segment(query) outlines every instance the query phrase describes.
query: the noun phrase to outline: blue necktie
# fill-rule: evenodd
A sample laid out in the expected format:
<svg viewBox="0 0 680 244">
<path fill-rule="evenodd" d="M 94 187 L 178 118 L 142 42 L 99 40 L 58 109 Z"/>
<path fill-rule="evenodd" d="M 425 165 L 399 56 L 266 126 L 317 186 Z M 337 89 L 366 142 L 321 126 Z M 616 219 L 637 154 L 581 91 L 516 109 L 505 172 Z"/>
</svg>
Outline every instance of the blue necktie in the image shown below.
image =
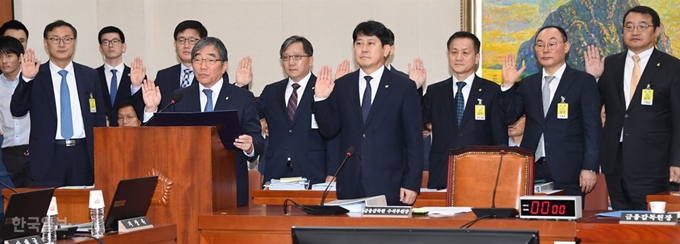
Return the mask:
<svg viewBox="0 0 680 244">
<path fill-rule="evenodd" d="M 363 120 L 365 124 L 370 111 L 371 105 L 371 93 L 372 91 L 370 82 L 373 78 L 370 76 L 365 76 L 364 78 L 366 81 L 366 87 L 363 96 L 361 110 L 362 110 Z"/>
<path fill-rule="evenodd" d="M 111 105 L 114 106 L 117 92 L 117 81 L 118 83 L 117 76 L 117 72 L 116 68 L 111 70 L 112 74 L 112 78 L 110 84 L 110 95 Z"/>
<path fill-rule="evenodd" d="M 184 72 L 184 76 L 181 83 L 181 88 L 183 88 L 187 87 L 191 85 L 191 80 L 189 79 L 190 75 L 193 71 L 190 69 L 185 69 Z"/>
<path fill-rule="evenodd" d="M 456 98 L 456 115 L 457 123 L 458 127 L 460 127 L 462 119 L 464 112 L 464 98 L 462 92 L 463 87 L 467 84 L 464 82 L 458 81 L 460 82 L 456 82 L 456 84 L 458 88 L 455 96 Z"/>
<path fill-rule="evenodd" d="M 202 91 L 204 92 L 207 97 L 207 101 L 204 110 L 204 112 L 209 112 L 213 111 L 213 105 L 212 90 L 210 89 L 203 89 Z"/>
<path fill-rule="evenodd" d="M 58 73 L 62 76 L 60 88 L 60 105 L 61 127 L 61 133 L 62 137 L 66 140 L 70 140 L 73 136 L 74 133 L 73 130 L 72 113 L 71 108 L 70 93 L 66 78 L 68 71 L 64 70 L 60 70 Z"/>
</svg>

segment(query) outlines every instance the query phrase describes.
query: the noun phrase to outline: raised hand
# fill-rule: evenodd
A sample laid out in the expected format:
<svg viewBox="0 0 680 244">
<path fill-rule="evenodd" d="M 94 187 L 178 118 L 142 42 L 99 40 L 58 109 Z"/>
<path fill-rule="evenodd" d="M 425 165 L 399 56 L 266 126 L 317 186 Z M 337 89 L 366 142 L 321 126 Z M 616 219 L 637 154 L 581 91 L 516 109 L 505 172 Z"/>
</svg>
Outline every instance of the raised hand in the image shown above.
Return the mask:
<svg viewBox="0 0 680 244">
<path fill-rule="evenodd" d="M 593 76 L 597 79 L 601 76 L 604 70 L 604 64 L 605 58 L 600 56 L 599 50 L 595 45 L 590 45 L 584 53 L 585 67 L 585 71 Z"/>
<path fill-rule="evenodd" d="M 504 63 L 502 67 L 503 85 L 503 87 L 512 87 L 519 79 L 519 78 L 524 71 L 526 67 L 523 63 L 521 69 L 517 70 L 515 67 L 515 57 L 511 54 L 507 54 Z"/>
<path fill-rule="evenodd" d="M 153 79 L 146 79 L 142 84 L 143 100 L 145 104 L 145 112 L 149 112 L 151 113 L 156 112 L 161 101 L 161 93 L 159 87 L 155 86 L 155 83 Z"/>
<path fill-rule="evenodd" d="M 334 88 L 335 82 L 331 77 L 332 69 L 327 65 L 321 66 L 321 68 L 317 76 L 317 79 L 314 91 L 315 91 L 314 97 L 324 99 L 329 97 Z"/>
<path fill-rule="evenodd" d="M 131 83 L 133 87 L 137 87 L 141 86 L 145 76 L 146 76 L 146 67 L 144 66 L 142 58 L 138 57 L 136 57 L 131 64 L 131 70 L 130 75 Z"/>
<path fill-rule="evenodd" d="M 28 48 L 24 54 L 20 55 L 21 66 L 22 68 L 21 75 L 26 78 L 31 79 L 35 78 L 39 70 L 40 62 L 40 61 L 35 59 L 35 53 L 33 49 Z"/>
<path fill-rule="evenodd" d="M 417 88 L 420 88 L 425 83 L 427 76 L 426 70 L 423 64 L 423 60 L 419 58 L 415 58 L 413 62 L 413 65 L 409 63 L 408 66 L 409 73 L 409 77 L 411 80 L 415 81 Z"/>
<path fill-rule="evenodd" d="M 236 82 L 237 86 L 241 87 L 246 86 L 251 83 L 253 79 L 252 66 L 252 60 L 250 56 L 244 56 L 239 63 L 236 75 Z"/>
<path fill-rule="evenodd" d="M 335 75 L 335 79 L 338 79 L 347 74 L 350 72 L 350 68 L 349 67 L 350 65 L 349 60 L 343 60 L 338 66 Z"/>
</svg>

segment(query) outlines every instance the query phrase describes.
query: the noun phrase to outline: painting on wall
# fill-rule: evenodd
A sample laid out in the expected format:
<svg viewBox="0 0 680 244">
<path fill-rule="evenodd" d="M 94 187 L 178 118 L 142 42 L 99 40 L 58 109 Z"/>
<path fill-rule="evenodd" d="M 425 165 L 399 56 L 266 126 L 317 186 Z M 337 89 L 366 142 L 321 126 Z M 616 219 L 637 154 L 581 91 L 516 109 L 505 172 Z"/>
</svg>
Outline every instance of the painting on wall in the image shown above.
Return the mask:
<svg viewBox="0 0 680 244">
<path fill-rule="evenodd" d="M 588 45 L 595 45 L 601 49 L 601 55 L 608 56 L 622 51 L 625 47 L 622 36 L 623 26 L 623 16 L 628 9 L 638 5 L 646 5 L 656 10 L 660 15 L 662 26 L 662 32 L 656 48 L 675 56 L 680 50 L 680 16 L 677 14 L 680 8 L 677 4 L 677 0 L 629 0 L 464 0 L 469 7 L 464 9 L 463 17 L 464 21 L 469 21 L 471 30 L 482 40 L 482 56 L 481 69 L 483 77 L 500 83 L 502 79 L 501 68 L 506 54 L 512 54 L 516 56 L 516 65 L 518 69 L 523 63 L 527 66 L 524 76 L 539 72 L 540 68 L 534 55 L 533 50 L 535 32 L 544 25 L 555 25 L 563 27 L 567 32 L 571 47 L 567 60 L 568 65 L 579 70 L 584 70 L 583 53 Z"/>
</svg>

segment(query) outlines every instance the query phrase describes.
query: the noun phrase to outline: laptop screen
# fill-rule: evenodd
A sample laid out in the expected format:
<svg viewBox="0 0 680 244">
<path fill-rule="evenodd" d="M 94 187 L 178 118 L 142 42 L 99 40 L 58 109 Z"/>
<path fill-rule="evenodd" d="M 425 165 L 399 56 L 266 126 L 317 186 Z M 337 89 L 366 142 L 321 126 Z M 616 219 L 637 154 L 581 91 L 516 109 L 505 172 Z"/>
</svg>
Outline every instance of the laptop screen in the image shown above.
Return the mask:
<svg viewBox="0 0 680 244">
<path fill-rule="evenodd" d="M 49 188 L 27 192 L 15 193 L 10 197 L 2 224 L 0 227 L 0 239 L 5 240 L 12 239 L 39 234 L 42 226 L 42 219 L 45 217 L 54 192 L 54 188 Z"/>
<path fill-rule="evenodd" d="M 118 221 L 124 219 L 138 217 L 146 215 L 156 188 L 158 176 L 152 176 L 150 177 L 120 180 L 106 216 L 105 225 L 106 230 L 118 231 Z"/>
</svg>

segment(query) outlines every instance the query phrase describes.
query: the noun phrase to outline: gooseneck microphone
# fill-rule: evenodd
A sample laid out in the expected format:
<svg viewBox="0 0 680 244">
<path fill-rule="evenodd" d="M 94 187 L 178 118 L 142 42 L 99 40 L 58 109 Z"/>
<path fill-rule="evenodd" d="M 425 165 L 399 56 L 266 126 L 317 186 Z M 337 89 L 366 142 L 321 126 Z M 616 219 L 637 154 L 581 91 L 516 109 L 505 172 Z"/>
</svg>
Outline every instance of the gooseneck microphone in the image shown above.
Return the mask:
<svg viewBox="0 0 680 244">
<path fill-rule="evenodd" d="M 519 212 L 514 208 L 495 208 L 495 201 L 499 179 L 501 172 L 503 157 L 506 152 L 507 145 L 503 145 L 499 146 L 500 159 L 496 178 L 493 191 L 492 201 L 491 208 L 472 208 L 473 213 L 479 218 L 511 218 L 516 216 Z"/>
<path fill-rule="evenodd" d="M 290 201 L 297 207 L 301 210 L 308 214 L 315 215 L 336 215 L 345 214 L 350 211 L 340 206 L 328 206 L 324 205 L 326 197 L 328 193 L 332 182 L 334 181 L 348 159 L 353 155 L 355 151 L 355 147 L 349 147 L 346 152 L 346 156 L 334 174 L 331 180 L 328 184 L 324 191 L 319 205 L 300 205 L 289 199 L 284 200 L 284 213 L 288 214 L 287 213 L 287 202 Z"/>
<path fill-rule="evenodd" d="M 168 104 L 156 113 L 159 113 L 164 111 L 168 108 L 176 103 L 177 103 L 183 99 L 183 95 L 179 90 L 175 90 L 172 94 L 173 95 L 171 100 L 169 104 Z M 142 124 L 142 126 L 146 126 L 148 124 L 155 118 L 155 113 L 148 121 Z"/>
</svg>

